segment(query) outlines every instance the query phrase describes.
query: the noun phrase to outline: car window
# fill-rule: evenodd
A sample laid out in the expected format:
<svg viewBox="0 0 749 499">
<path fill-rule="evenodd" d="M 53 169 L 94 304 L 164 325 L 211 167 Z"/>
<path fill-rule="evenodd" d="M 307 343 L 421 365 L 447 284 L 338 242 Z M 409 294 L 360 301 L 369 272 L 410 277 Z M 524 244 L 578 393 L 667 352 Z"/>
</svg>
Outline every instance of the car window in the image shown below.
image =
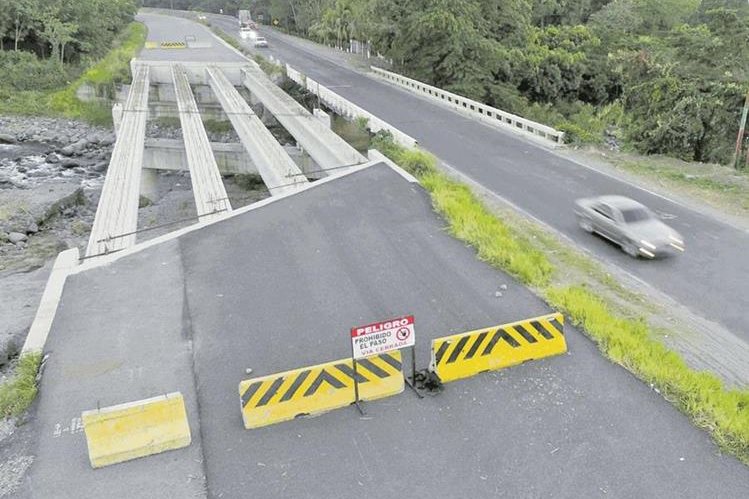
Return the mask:
<svg viewBox="0 0 749 499">
<path fill-rule="evenodd" d="M 614 220 L 613 210 L 609 206 L 602 203 L 600 203 L 593 206 L 593 210 L 597 213 L 601 215 L 610 220 Z"/>
<path fill-rule="evenodd" d="M 651 215 L 649 211 L 643 208 L 630 208 L 622 211 L 622 215 L 625 223 L 634 223 L 650 219 Z"/>
</svg>

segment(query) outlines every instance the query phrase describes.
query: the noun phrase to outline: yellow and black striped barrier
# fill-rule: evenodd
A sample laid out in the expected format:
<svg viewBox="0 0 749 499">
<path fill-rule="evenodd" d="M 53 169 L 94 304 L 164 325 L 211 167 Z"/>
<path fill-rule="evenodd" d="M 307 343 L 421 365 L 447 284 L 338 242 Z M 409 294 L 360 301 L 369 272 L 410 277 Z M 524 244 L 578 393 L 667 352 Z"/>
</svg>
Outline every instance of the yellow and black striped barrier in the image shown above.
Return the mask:
<svg viewBox="0 0 749 499">
<path fill-rule="evenodd" d="M 432 341 L 432 368 L 443 383 L 469 377 L 482 372 L 501 369 L 532 360 L 560 354 L 568 351 L 563 332 L 563 316 L 558 313 L 436 339 Z"/>
<path fill-rule="evenodd" d="M 146 41 L 144 45 L 145 48 L 148 49 L 154 49 L 158 47 L 159 45 L 159 43 L 155 41 Z"/>
<path fill-rule="evenodd" d="M 245 428 L 250 429 L 269 425 L 293 419 L 297 416 L 318 414 L 350 405 L 355 402 L 354 389 L 354 372 L 351 358 L 242 381 L 239 385 L 240 404 Z M 379 399 L 401 393 L 404 388 L 404 378 L 402 372 L 402 359 L 399 351 L 387 353 L 357 360 L 357 378 L 359 385 L 359 398 L 363 401 Z"/>
<path fill-rule="evenodd" d="M 160 48 L 165 49 L 183 49 L 187 47 L 186 42 L 182 41 L 183 42 L 168 41 L 164 41 L 160 43 Z"/>
</svg>

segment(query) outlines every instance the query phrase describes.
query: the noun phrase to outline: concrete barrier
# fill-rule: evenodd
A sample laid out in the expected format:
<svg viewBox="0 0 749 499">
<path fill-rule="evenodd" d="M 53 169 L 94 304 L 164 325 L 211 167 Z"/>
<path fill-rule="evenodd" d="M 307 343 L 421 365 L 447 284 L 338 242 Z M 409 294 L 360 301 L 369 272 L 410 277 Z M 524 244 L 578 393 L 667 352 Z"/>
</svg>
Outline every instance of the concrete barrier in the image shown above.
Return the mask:
<svg viewBox="0 0 749 499">
<path fill-rule="evenodd" d="M 432 357 L 430 369 L 437 374 L 442 382 L 448 382 L 470 377 L 479 373 L 508 367 L 532 360 L 560 354 L 568 351 L 563 332 L 563 316 L 558 313 L 436 339 L 432 340 Z"/>
<path fill-rule="evenodd" d="M 286 64 L 287 77 L 312 93 L 318 96 L 321 101 L 340 115 L 352 119 L 362 118 L 367 120 L 367 127 L 371 132 L 376 133 L 381 130 L 385 130 L 391 133 L 395 142 L 407 148 L 414 148 L 417 144 L 416 140 L 380 118 L 353 103 L 312 79 L 307 77 L 297 70 Z"/>
<path fill-rule="evenodd" d="M 97 468 L 188 446 L 192 441 L 183 396 L 178 392 L 168 394 L 143 400 L 82 412 L 82 419 L 88 447 L 89 457 L 92 467 Z"/>
<path fill-rule="evenodd" d="M 239 385 L 240 404 L 245 428 L 252 429 L 290 420 L 303 415 L 314 415 L 350 405 L 355 402 L 354 387 L 354 376 L 351 359 L 344 359 L 243 381 Z M 357 361 L 357 369 L 360 400 L 365 401 L 388 397 L 402 392 L 404 388 L 401 353 L 398 351 L 370 357 Z"/>
<path fill-rule="evenodd" d="M 562 144 L 564 140 L 564 133 L 549 126 L 538 123 L 467 98 L 401 75 L 372 66 L 371 70 L 373 75 L 410 91 L 440 102 L 473 118 L 483 122 L 504 127 L 537 138 L 557 144 Z"/>
</svg>

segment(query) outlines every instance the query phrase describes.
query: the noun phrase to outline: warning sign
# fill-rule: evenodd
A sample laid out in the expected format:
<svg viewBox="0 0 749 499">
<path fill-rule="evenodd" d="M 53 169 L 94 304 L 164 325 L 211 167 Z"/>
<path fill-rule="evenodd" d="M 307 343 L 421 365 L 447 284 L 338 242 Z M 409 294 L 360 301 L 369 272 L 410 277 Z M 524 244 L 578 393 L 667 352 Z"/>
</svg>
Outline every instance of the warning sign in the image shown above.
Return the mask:
<svg viewBox="0 0 749 499">
<path fill-rule="evenodd" d="M 364 326 L 356 327 L 351 329 L 351 336 L 353 356 L 356 359 L 375 355 L 415 345 L 414 319 L 413 315 L 375 323 Z"/>
</svg>

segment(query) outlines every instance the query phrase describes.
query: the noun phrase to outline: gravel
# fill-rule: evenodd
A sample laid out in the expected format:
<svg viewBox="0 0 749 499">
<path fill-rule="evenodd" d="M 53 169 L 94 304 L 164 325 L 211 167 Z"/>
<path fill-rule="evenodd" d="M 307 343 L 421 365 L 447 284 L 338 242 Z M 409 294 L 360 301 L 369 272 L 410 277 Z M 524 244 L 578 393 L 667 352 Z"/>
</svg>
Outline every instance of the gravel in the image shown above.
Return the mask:
<svg viewBox="0 0 749 499">
<path fill-rule="evenodd" d="M 7 461 L 0 463 L 0 497 L 10 497 L 16 490 L 20 484 L 26 471 L 31 465 L 33 461 L 33 456 L 20 455 L 7 460 Z"/>
</svg>

